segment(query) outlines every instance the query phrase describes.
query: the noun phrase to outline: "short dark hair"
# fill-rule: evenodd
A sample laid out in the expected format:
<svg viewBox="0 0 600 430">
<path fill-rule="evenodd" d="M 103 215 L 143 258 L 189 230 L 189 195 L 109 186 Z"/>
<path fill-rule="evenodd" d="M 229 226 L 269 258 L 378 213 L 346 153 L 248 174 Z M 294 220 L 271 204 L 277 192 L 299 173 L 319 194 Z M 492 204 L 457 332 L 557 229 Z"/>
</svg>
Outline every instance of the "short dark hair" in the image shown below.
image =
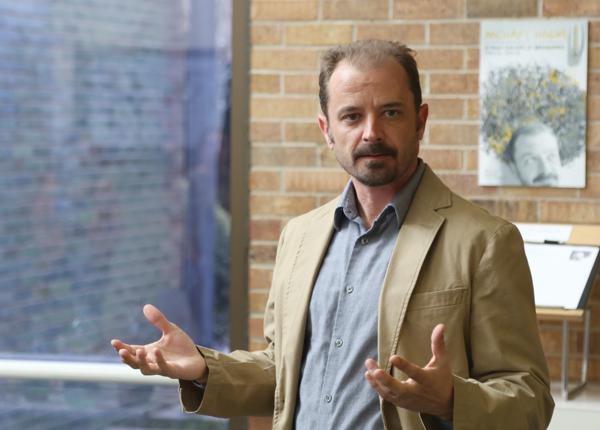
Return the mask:
<svg viewBox="0 0 600 430">
<path fill-rule="evenodd" d="M 534 122 L 525 125 L 519 126 L 512 135 L 503 153 L 503 159 L 507 162 L 515 162 L 514 157 L 515 145 L 517 141 L 520 137 L 527 136 L 535 135 L 544 132 L 548 132 L 554 134 L 554 131 L 548 126 L 540 122 Z"/>
<path fill-rule="evenodd" d="M 328 85 L 332 75 L 339 63 L 343 60 L 347 60 L 352 64 L 374 66 L 378 65 L 388 59 L 392 59 L 398 62 L 405 70 L 408 76 L 409 86 L 413 95 L 415 107 L 417 112 L 422 103 L 422 96 L 418 68 L 414 57 L 415 52 L 405 45 L 392 41 L 370 39 L 357 41 L 346 45 L 335 46 L 322 54 L 319 78 L 319 99 L 322 112 L 327 117 L 327 110 L 329 98 L 328 91 Z"/>
</svg>

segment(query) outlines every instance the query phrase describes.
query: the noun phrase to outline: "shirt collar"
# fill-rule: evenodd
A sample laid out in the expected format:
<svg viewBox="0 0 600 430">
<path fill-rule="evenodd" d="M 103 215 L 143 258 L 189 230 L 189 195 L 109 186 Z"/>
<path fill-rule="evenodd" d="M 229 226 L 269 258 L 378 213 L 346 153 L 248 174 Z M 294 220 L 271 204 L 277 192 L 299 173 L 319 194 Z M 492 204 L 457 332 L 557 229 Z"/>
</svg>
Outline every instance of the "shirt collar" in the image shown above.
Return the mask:
<svg viewBox="0 0 600 430">
<path fill-rule="evenodd" d="M 419 157 L 417 168 L 409 180 L 385 207 L 375 221 L 376 224 L 384 214 L 392 210 L 396 217 L 398 228 L 401 226 L 407 213 L 419 183 L 423 175 L 425 163 Z M 339 231 L 342 227 L 345 220 L 352 220 L 359 216 L 356 199 L 356 193 L 352 181 L 349 180 L 344 189 L 335 210 L 333 224 L 335 229 Z"/>
</svg>

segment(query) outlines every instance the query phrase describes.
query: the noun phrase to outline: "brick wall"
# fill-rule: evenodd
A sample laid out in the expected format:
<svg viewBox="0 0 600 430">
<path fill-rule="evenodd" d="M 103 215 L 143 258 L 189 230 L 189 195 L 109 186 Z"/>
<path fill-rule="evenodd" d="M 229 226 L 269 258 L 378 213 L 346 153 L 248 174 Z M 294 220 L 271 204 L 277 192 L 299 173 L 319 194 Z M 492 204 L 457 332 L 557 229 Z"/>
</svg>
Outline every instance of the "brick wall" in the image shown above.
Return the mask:
<svg viewBox="0 0 600 430">
<path fill-rule="evenodd" d="M 316 123 L 318 111 L 317 90 L 318 54 L 324 47 L 364 38 L 387 38 L 402 41 L 418 51 L 417 60 L 421 70 L 424 99 L 430 106 L 430 118 L 420 154 L 452 189 L 494 213 L 514 221 L 574 223 L 600 223 L 600 112 L 600 39 L 600 2 L 581 0 L 447 0 L 442 2 L 430 0 L 253 0 L 251 10 L 251 73 L 250 274 L 250 348 L 262 347 L 262 313 L 267 294 L 279 231 L 287 219 L 315 207 L 334 197 L 346 182 L 346 177 L 326 148 Z M 481 19 L 500 17 L 513 18 L 569 17 L 587 17 L 590 21 L 587 166 L 587 188 L 582 190 L 479 187 L 477 183 L 479 104 L 478 94 L 479 30 Z M 593 321 L 590 378 L 600 381 L 600 287 L 596 286 L 592 296 Z M 542 335 L 553 378 L 559 377 L 560 333 L 559 326 L 543 324 Z M 580 342 L 581 332 L 575 329 L 575 341 Z M 254 420 L 254 428 L 260 428 L 264 421 Z"/>
</svg>

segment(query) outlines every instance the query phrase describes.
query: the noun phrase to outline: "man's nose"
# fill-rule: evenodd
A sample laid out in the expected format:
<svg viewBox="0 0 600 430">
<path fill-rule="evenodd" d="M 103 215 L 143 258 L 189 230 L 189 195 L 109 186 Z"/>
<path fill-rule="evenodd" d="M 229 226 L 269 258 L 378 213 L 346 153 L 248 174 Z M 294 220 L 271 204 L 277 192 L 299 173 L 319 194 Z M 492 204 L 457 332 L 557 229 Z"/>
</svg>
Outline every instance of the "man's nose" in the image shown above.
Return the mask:
<svg viewBox="0 0 600 430">
<path fill-rule="evenodd" d="M 380 126 L 379 122 L 375 116 L 367 116 L 364 123 L 363 133 L 362 140 L 365 142 L 375 142 L 381 140 L 381 133 Z"/>
<path fill-rule="evenodd" d="M 537 166 L 539 173 L 545 174 L 552 173 L 553 171 L 553 167 L 552 162 L 545 157 L 538 157 L 537 162 Z"/>
</svg>

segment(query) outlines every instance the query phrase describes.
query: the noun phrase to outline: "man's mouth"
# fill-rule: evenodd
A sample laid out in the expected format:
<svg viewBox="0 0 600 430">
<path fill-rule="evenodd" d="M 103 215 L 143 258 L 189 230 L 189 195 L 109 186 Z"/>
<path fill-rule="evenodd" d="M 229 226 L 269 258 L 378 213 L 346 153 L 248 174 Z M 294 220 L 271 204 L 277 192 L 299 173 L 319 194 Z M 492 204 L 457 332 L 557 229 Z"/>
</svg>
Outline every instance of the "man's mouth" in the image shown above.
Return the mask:
<svg viewBox="0 0 600 430">
<path fill-rule="evenodd" d="M 360 158 L 372 158 L 376 159 L 388 156 L 395 157 L 397 153 L 397 151 L 382 144 L 377 143 L 371 145 L 360 147 L 354 151 L 353 156 L 355 161 Z"/>
</svg>

